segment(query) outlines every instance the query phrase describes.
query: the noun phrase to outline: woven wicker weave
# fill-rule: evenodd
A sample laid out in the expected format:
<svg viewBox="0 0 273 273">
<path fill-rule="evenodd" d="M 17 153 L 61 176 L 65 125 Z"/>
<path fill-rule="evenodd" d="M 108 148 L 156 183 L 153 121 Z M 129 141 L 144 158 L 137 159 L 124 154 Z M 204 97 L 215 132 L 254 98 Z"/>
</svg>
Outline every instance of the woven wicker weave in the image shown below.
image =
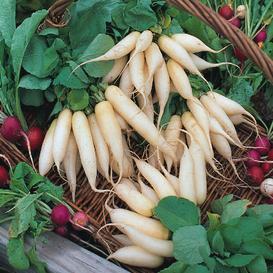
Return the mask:
<svg viewBox="0 0 273 273">
<path fill-rule="evenodd" d="M 183 0 L 170 0 L 169 3 L 184 9 L 211 26 L 219 33 L 224 35 L 237 47 L 244 50 L 246 56 L 252 59 L 260 68 L 271 82 L 273 82 L 273 61 L 267 56 L 242 32 L 230 24 L 215 12 L 203 5 L 199 1 Z M 68 185 L 64 185 L 66 201 L 76 210 L 82 210 L 89 214 L 92 232 L 92 237 L 108 252 L 114 251 L 121 246 L 117 243 L 112 236 L 116 229 L 108 228 L 103 229 L 98 235 L 97 232 L 108 220 L 109 223 L 109 217 L 104 207 L 105 202 L 107 198 L 107 194 L 95 193 L 91 190 L 83 171 L 81 171 L 77 179 L 76 203 L 72 203 Z M 261 202 L 262 198 L 260 192 L 242 183 L 236 176 L 231 166 L 225 161 L 219 158 L 223 166 L 222 173 L 231 179 L 227 181 L 208 177 L 208 194 L 207 199 L 201 208 L 202 212 L 202 221 L 206 221 L 206 214 L 212 201 L 225 195 L 231 193 L 238 198 L 245 198 L 251 201 L 255 204 Z M 72 0 L 58 0 L 49 10 L 49 15 L 41 26 L 42 28 L 51 26 L 58 27 L 62 27 L 66 25 L 68 21 L 64 19 L 66 11 Z M 9 143 L 0 136 L 0 153 L 4 154 L 10 161 L 14 165 L 20 161 L 24 161 L 29 162 L 28 156 L 23 154 L 15 145 Z M 246 126 L 240 126 L 238 130 L 240 138 L 245 145 L 252 145 L 256 136 L 252 129 Z M 64 183 L 53 169 L 48 176 L 55 184 L 62 184 Z M 244 165 L 242 161 L 238 161 L 236 164 L 240 177 L 244 180 L 245 172 Z M 242 158 L 245 152 L 234 147 L 233 152 L 234 158 Z M 108 183 L 98 176 L 98 188 L 108 187 Z M 130 272 L 149 272 L 149 270 L 127 267 Z M 214 175 L 211 169 L 208 171 Z"/>
</svg>

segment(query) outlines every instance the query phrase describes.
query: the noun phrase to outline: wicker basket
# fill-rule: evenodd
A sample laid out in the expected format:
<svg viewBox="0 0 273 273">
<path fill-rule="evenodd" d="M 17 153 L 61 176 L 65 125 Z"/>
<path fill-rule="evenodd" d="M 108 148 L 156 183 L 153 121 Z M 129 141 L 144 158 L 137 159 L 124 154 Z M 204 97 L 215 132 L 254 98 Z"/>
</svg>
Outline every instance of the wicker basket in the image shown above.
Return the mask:
<svg viewBox="0 0 273 273">
<path fill-rule="evenodd" d="M 198 1 L 190 0 L 169 0 L 170 4 L 176 5 L 177 7 L 182 8 L 196 16 L 206 23 L 210 25 L 219 33 L 225 36 L 237 47 L 244 50 L 246 56 L 253 60 L 260 68 L 271 82 L 273 82 L 273 61 L 259 49 L 256 44 L 246 37 L 246 35 L 238 29 L 234 27 L 216 13 Z M 108 194 L 96 193 L 92 191 L 82 170 L 78 176 L 76 198 L 76 202 L 72 203 L 69 188 L 66 184 L 64 185 L 66 201 L 76 210 L 81 210 L 87 213 L 90 217 L 91 226 L 93 239 L 100 244 L 103 249 L 108 252 L 114 251 L 121 246 L 111 235 L 115 232 L 115 228 L 109 228 L 102 229 L 98 235 L 97 231 L 110 219 L 104 207 L 105 202 Z M 260 203 L 262 199 L 260 192 L 255 190 L 246 184 L 243 184 L 236 176 L 231 166 L 225 161 L 219 157 L 223 167 L 222 172 L 231 179 L 227 181 L 215 178 L 208 177 L 208 194 L 207 199 L 201 208 L 202 214 L 202 221 L 204 222 L 206 218 L 206 213 L 209 209 L 211 201 L 231 193 L 238 198 L 245 198 L 249 200 L 254 204 Z M 67 8 L 72 1 L 70 0 L 59 0 L 49 9 L 49 15 L 40 27 L 44 28 L 49 26 L 60 27 L 64 27 L 67 23 Z M 14 145 L 6 141 L 0 135 L 0 153 L 5 154 L 13 165 L 21 161 L 29 162 L 27 155 L 25 155 Z M 256 136 L 255 132 L 249 126 L 239 126 L 238 133 L 241 141 L 247 146 L 252 144 Z M 53 169 L 49 174 L 49 178 L 56 184 L 63 184 L 63 182 Z M 236 164 L 237 169 L 242 179 L 245 179 L 245 168 L 242 161 L 238 161 Z M 234 148 L 233 153 L 234 158 L 242 158 L 244 151 Z M 107 182 L 98 176 L 98 188 L 108 187 Z M 149 272 L 148 270 L 124 266 L 131 272 Z M 210 168 L 209 173 L 215 175 Z M 260 128 L 261 135 L 263 133 L 262 127 Z"/>
</svg>

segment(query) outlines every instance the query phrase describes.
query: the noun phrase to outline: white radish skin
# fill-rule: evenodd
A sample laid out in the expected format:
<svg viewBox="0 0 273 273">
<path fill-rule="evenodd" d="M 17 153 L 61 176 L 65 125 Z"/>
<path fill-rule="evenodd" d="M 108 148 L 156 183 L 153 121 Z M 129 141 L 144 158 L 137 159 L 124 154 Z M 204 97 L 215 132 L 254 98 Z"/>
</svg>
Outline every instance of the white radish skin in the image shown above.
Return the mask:
<svg viewBox="0 0 273 273">
<path fill-rule="evenodd" d="M 132 246 L 133 244 L 131 240 L 124 234 L 115 234 L 117 235 L 112 235 L 121 245 L 126 246 Z"/>
<path fill-rule="evenodd" d="M 243 147 L 242 143 L 241 142 L 238 137 L 236 130 L 233 124 L 227 115 L 224 111 L 213 99 L 206 95 L 202 95 L 200 99 L 201 102 L 207 110 L 220 124 L 228 135 L 236 142 L 238 146 Z"/>
<path fill-rule="evenodd" d="M 161 166 L 161 168 L 163 172 L 163 173 L 166 178 L 170 183 L 175 191 L 178 197 L 180 194 L 180 183 L 179 179 L 175 176 L 169 173 L 164 167 L 165 166 Z"/>
<path fill-rule="evenodd" d="M 132 93 L 134 90 L 134 86 L 131 78 L 130 71 L 129 67 L 127 67 L 123 72 L 120 79 L 119 86 L 119 87 L 129 99 L 130 97 L 131 99 Z"/>
<path fill-rule="evenodd" d="M 202 129 L 198 124 L 194 118 L 191 112 L 184 112 L 182 116 L 182 123 L 183 125 L 189 133 L 198 143 L 202 149 L 205 155 L 206 161 L 213 166 L 214 165 L 213 158 L 213 151 L 210 149 L 208 141 L 206 136 Z"/>
<path fill-rule="evenodd" d="M 178 43 L 173 39 L 165 35 L 163 35 L 158 39 L 158 44 L 161 50 L 165 53 L 172 59 L 182 66 L 190 72 L 197 75 L 202 76 L 201 74 L 194 63 L 188 52 Z"/>
<path fill-rule="evenodd" d="M 148 68 L 148 79 L 152 78 L 156 71 L 158 69 L 161 67 L 164 61 L 164 59 L 160 50 L 157 44 L 155 43 L 151 43 L 151 44 L 145 52 L 145 57 Z"/>
<path fill-rule="evenodd" d="M 149 164 L 144 161 L 136 159 L 134 159 L 135 162 L 139 171 L 142 175 L 150 184 L 157 194 L 160 199 L 161 199 L 168 196 L 176 196 L 176 194 L 174 190 L 168 181 L 159 171 Z"/>
<path fill-rule="evenodd" d="M 185 144 L 184 151 L 184 152 L 180 162 L 179 178 L 180 184 L 180 197 L 186 198 L 187 199 L 195 203 L 196 204 L 197 203 L 196 196 L 195 182 L 194 169 L 194 163 L 190 152 L 187 146 Z"/>
<path fill-rule="evenodd" d="M 71 129 L 72 114 L 70 110 L 69 109 L 65 109 L 59 114 L 54 132 L 53 143 L 53 157 L 58 171 L 58 173 L 60 169 L 60 165 L 63 160 L 65 156 L 67 146 Z"/>
<path fill-rule="evenodd" d="M 175 60 L 170 59 L 167 63 L 168 72 L 171 79 L 174 85 L 176 91 L 185 99 L 192 99 L 193 97 L 191 85 L 187 75 L 181 65 L 174 61 Z"/>
<path fill-rule="evenodd" d="M 129 66 L 130 72 L 130 76 L 132 80 L 132 82 L 136 90 L 143 96 L 144 96 L 145 92 L 145 83 L 146 85 L 144 70 L 145 72 L 145 59 L 144 54 L 145 53 L 141 52 L 137 54 L 131 59 Z M 134 54 L 132 51 L 131 56 Z"/>
<path fill-rule="evenodd" d="M 121 129 L 115 115 L 115 113 L 111 105 L 108 101 L 105 101 L 101 102 L 95 106 L 95 113 L 96 119 L 104 139 L 114 158 L 117 162 L 119 167 L 120 173 L 120 177 L 122 177 L 123 169 L 123 161 L 124 153 L 122 141 L 122 134 Z"/>
<path fill-rule="evenodd" d="M 119 198 L 125 202 L 132 210 L 144 216 L 150 217 L 153 215 L 152 211 L 155 206 L 155 204 L 148 199 L 142 194 L 127 184 L 126 183 L 122 183 L 122 179 L 119 184 L 115 186 L 115 191 Z"/>
<path fill-rule="evenodd" d="M 130 63 L 131 59 L 137 54 L 141 52 L 143 52 L 151 45 L 153 38 L 153 33 L 149 30 L 144 30 L 140 35 L 137 40 L 134 52 L 130 58 L 129 62 L 127 63 Z"/>
<path fill-rule="evenodd" d="M 211 133 L 211 140 L 214 147 L 218 153 L 222 156 L 230 163 L 236 174 L 240 179 L 241 181 L 241 179 L 238 173 L 235 165 L 232 159 L 232 153 L 231 148 L 227 140 L 224 136 L 217 134 Z"/>
<path fill-rule="evenodd" d="M 234 125 L 238 125 L 242 123 L 245 123 L 253 127 L 257 130 L 257 126 L 255 121 L 255 123 L 253 123 L 246 119 L 243 115 L 239 114 L 235 115 L 229 116 L 230 119 Z"/>
<path fill-rule="evenodd" d="M 130 226 L 122 225 L 122 226 L 121 230 L 126 234 L 133 243 L 135 245 L 136 245 L 153 254 L 156 255 L 164 257 L 172 257 L 173 255 L 173 242 L 170 240 L 164 240 L 152 237 L 145 234 Z"/>
<path fill-rule="evenodd" d="M 124 184 L 128 186 L 134 190 L 137 191 L 139 191 L 139 186 L 138 188 L 136 187 L 140 185 L 139 184 L 135 183 L 130 180 L 126 178 L 123 178 L 120 182 L 119 184 Z"/>
<path fill-rule="evenodd" d="M 210 127 L 210 132 L 214 134 L 218 134 L 223 136 L 224 137 L 231 143 L 236 145 L 236 141 L 235 143 L 234 140 L 227 134 L 219 123 L 214 117 L 210 116 L 209 115 Z"/>
<path fill-rule="evenodd" d="M 106 181 L 110 181 L 109 172 L 110 160 L 109 151 L 106 142 L 105 142 L 102 134 L 98 124 L 96 118 L 95 114 L 91 114 L 88 118 L 89 123 L 92 137 L 94 144 L 96 155 L 98 161 L 98 165 L 99 165 L 102 172 L 102 175 L 108 180 Z"/>
<path fill-rule="evenodd" d="M 149 95 L 145 100 L 143 96 L 139 96 L 138 95 L 137 100 L 139 106 L 142 110 L 153 123 L 154 121 L 154 109 L 151 95 Z M 146 94 L 145 95 L 146 97 Z"/>
<path fill-rule="evenodd" d="M 115 115 L 121 129 L 121 130 L 126 131 L 130 130 L 130 129 L 126 121 L 116 112 L 115 111 Z"/>
<path fill-rule="evenodd" d="M 137 40 L 140 35 L 140 33 L 136 31 L 129 33 L 126 37 L 125 37 L 108 51 L 104 54 L 103 55 L 93 59 L 87 61 L 81 64 L 82 65 L 93 62 L 104 61 L 115 60 L 123 57 L 129 54 L 135 48 Z"/>
<path fill-rule="evenodd" d="M 139 267 L 152 268 L 156 268 L 162 265 L 164 261 L 164 258 L 154 255 L 149 252 L 144 250 L 141 248 L 137 246 L 129 246 L 121 248 L 109 256 L 108 255 L 108 259 L 114 259 L 122 263 L 133 266 Z"/>
<path fill-rule="evenodd" d="M 171 146 L 168 144 L 164 138 L 156 128 L 155 126 L 143 112 L 137 106 L 134 102 L 125 96 L 121 90 L 117 87 L 113 86 L 109 86 L 106 90 L 105 95 L 107 99 L 112 105 L 117 112 L 127 121 L 129 125 L 152 145 L 156 147 L 161 151 L 166 154 L 175 159 L 175 153 Z"/>
<path fill-rule="evenodd" d="M 80 111 L 73 113 L 72 121 L 72 125 L 73 131 L 78 148 L 80 157 L 82 164 L 84 170 L 92 190 L 97 192 L 100 191 L 96 189 L 97 164 L 95 150 L 92 137 L 90 128 L 88 120 L 84 113 Z"/>
<path fill-rule="evenodd" d="M 191 138 L 191 143 L 189 149 L 193 162 L 194 178 L 195 188 L 194 186 L 195 191 L 196 201 L 198 205 L 199 205 L 203 204 L 206 199 L 207 195 L 207 189 L 206 168 L 206 163 L 204 154 L 201 148 L 197 142 L 192 139 Z"/>
<path fill-rule="evenodd" d="M 75 202 L 76 182 L 77 182 L 76 175 L 77 177 L 76 168 L 78 153 L 78 148 L 76 143 L 75 138 L 72 132 L 71 131 L 69 138 L 69 142 L 68 142 L 66 154 L 63 161 L 63 164 L 66 176 L 67 179 L 70 187 L 70 190 L 72 194 L 72 198 L 73 202 Z"/>
<path fill-rule="evenodd" d="M 146 197 L 151 200 L 151 201 L 157 205 L 157 204 L 159 201 L 159 199 L 155 191 L 150 187 L 145 184 L 144 183 L 141 179 L 140 175 L 138 175 L 138 179 L 137 179 L 140 186 L 141 193 Z"/>
<path fill-rule="evenodd" d="M 165 240 L 169 238 L 169 233 L 168 229 L 163 226 L 158 220 L 152 218 L 146 217 L 132 211 L 124 209 L 116 208 L 118 209 L 111 209 L 107 208 L 108 211 L 110 216 L 111 220 L 112 223 L 123 224 L 129 225 L 146 234 L 153 237 Z"/>
<path fill-rule="evenodd" d="M 193 62 L 199 71 L 202 71 L 207 69 L 212 68 L 218 67 L 224 65 L 229 65 L 238 66 L 234 64 L 229 62 L 213 63 L 208 62 L 198 56 L 194 54 L 190 54 L 190 56 Z"/>
<path fill-rule="evenodd" d="M 164 135 L 167 142 L 175 149 L 176 149 L 178 140 L 181 132 L 182 126 L 181 117 L 177 115 L 173 115 L 170 120 L 166 128 Z M 168 172 L 170 172 L 173 164 L 174 163 L 172 159 L 166 155 L 164 158 L 166 163 Z"/>
<path fill-rule="evenodd" d="M 157 127 L 159 128 L 160 122 L 164 112 L 166 104 L 168 100 L 170 92 L 170 78 L 168 72 L 167 66 L 164 60 L 162 64 L 155 72 L 154 77 L 155 90 L 156 94 L 156 95 L 158 99 L 160 111 L 159 111 Z"/>
<path fill-rule="evenodd" d="M 207 93 L 209 97 L 210 97 L 215 100 L 218 105 L 223 109 L 226 114 L 230 116 L 234 115 L 239 114 L 245 115 L 249 117 L 256 123 L 256 122 L 255 118 L 238 103 L 216 92 L 211 92 L 211 91 Z"/>
<path fill-rule="evenodd" d="M 150 77 L 149 76 L 147 64 L 145 64 L 145 68 L 144 72 L 145 78 L 145 94 L 146 96 L 150 96 L 151 92 L 152 92 L 153 82 L 153 77 L 148 78 Z"/>
<path fill-rule="evenodd" d="M 181 141 L 177 141 L 176 154 L 176 162 L 180 162 L 182 156 L 184 151 L 184 147 L 183 142 L 185 145 L 186 141 L 185 134 L 182 132 L 181 132 L 179 140 Z"/>
<path fill-rule="evenodd" d="M 121 73 L 125 66 L 128 59 L 128 57 L 126 56 L 120 58 L 115 60 L 114 65 L 110 72 L 105 76 L 104 77 L 102 81 L 103 82 L 107 83 L 111 83 L 115 81 Z"/>
<path fill-rule="evenodd" d="M 199 39 L 196 37 L 189 34 L 183 33 L 180 33 L 172 35 L 172 39 L 173 39 L 179 43 L 185 50 L 191 53 L 196 53 L 200 52 L 205 51 L 213 53 L 218 53 L 222 50 L 216 51 L 214 50 L 209 47 Z"/>
<path fill-rule="evenodd" d="M 38 166 L 39 164 L 39 171 L 40 175 L 45 176 L 49 171 L 53 165 L 54 164 L 53 153 L 53 145 L 54 131 L 57 123 L 57 119 L 53 120 L 44 138 L 39 157 L 39 161 Z"/>
<path fill-rule="evenodd" d="M 209 121 L 209 115 L 207 111 L 198 99 L 194 97 L 192 100 L 187 100 L 187 105 L 190 111 L 199 125 L 203 130 L 204 131 L 206 136 L 209 143 L 210 148 L 212 149 L 212 145 L 210 139 L 209 130 L 210 132 L 209 126 L 210 128 Z"/>
<path fill-rule="evenodd" d="M 156 150 L 154 146 L 150 145 L 149 148 L 149 155 L 148 162 L 149 164 L 157 169 L 161 168 L 160 167 L 159 161 L 160 159 L 160 162 L 164 163 L 164 156 L 162 152 Z"/>
</svg>

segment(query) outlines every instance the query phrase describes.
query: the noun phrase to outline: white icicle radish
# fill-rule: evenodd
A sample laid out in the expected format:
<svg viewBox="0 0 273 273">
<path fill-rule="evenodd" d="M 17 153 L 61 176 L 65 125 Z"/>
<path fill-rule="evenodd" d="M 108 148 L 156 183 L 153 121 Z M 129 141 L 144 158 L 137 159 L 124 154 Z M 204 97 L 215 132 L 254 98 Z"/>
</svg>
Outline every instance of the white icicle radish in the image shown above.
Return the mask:
<svg viewBox="0 0 273 273">
<path fill-rule="evenodd" d="M 127 56 L 124 56 L 120 58 L 115 60 L 114 65 L 107 75 L 102 79 L 102 82 L 109 83 L 111 83 L 115 81 L 118 77 L 124 68 L 127 62 L 128 58 Z"/>
<path fill-rule="evenodd" d="M 129 67 L 127 67 L 123 72 L 120 79 L 119 86 L 119 87 L 128 98 L 131 98 L 132 94 L 132 93 L 134 90 L 134 86 L 131 78 L 130 71 Z"/>
<path fill-rule="evenodd" d="M 69 137 L 69 141 L 67 147 L 66 153 L 63 162 L 64 169 L 65 171 L 66 177 L 68 181 L 72 197 L 73 202 L 75 202 L 75 197 L 77 178 L 77 172 L 76 168 L 77 162 L 78 153 L 78 149 L 77 145 L 73 132 L 71 132 Z"/>
<path fill-rule="evenodd" d="M 141 179 L 140 175 L 138 175 L 138 179 L 137 180 L 140 186 L 140 190 L 143 195 L 149 199 L 154 203 L 157 205 L 157 204 L 159 201 L 159 199 L 155 191 L 150 187 L 144 183 Z"/>
<path fill-rule="evenodd" d="M 54 131 L 57 123 L 57 119 L 54 119 L 51 124 L 44 138 L 39 157 L 39 161 L 38 165 L 39 167 L 39 171 L 40 175 L 45 176 L 49 171 L 53 165 L 54 164 L 53 153 L 53 145 Z"/>
<path fill-rule="evenodd" d="M 53 156 L 58 172 L 60 169 L 60 165 L 63 160 L 65 156 L 67 146 L 71 129 L 72 113 L 69 109 L 64 109 L 59 115 L 57 119 L 57 123 L 54 131 L 53 144 Z"/>
<path fill-rule="evenodd" d="M 185 99 L 192 99 L 193 97 L 191 85 L 188 77 L 181 65 L 171 59 L 169 59 L 167 63 L 168 72 L 171 79 L 174 85 L 176 91 Z"/>
<path fill-rule="evenodd" d="M 123 234 L 115 234 L 111 236 L 115 237 L 113 238 L 116 240 L 122 245 L 125 246 L 132 246 L 133 244 L 132 242 L 127 235 Z"/>
<path fill-rule="evenodd" d="M 95 150 L 92 137 L 90 128 L 88 120 L 86 116 L 83 112 L 79 111 L 73 114 L 72 121 L 72 125 L 73 131 L 78 148 L 83 168 L 87 177 L 89 183 L 93 191 L 97 191 L 96 186 L 97 164 Z"/>
<path fill-rule="evenodd" d="M 109 172 L 110 159 L 109 152 L 107 145 L 104 139 L 96 119 L 95 113 L 88 116 L 88 117 L 91 133 L 94 144 L 96 155 L 97 160 L 102 172 L 102 175 L 108 180 L 106 181 L 110 181 Z"/>
<path fill-rule="evenodd" d="M 161 257 L 153 254 L 137 246 L 128 246 L 119 249 L 115 252 L 108 256 L 108 259 L 114 259 L 122 263 L 129 265 L 138 267 L 151 268 L 156 268 L 163 264 L 164 260 L 165 259 Z"/>
</svg>

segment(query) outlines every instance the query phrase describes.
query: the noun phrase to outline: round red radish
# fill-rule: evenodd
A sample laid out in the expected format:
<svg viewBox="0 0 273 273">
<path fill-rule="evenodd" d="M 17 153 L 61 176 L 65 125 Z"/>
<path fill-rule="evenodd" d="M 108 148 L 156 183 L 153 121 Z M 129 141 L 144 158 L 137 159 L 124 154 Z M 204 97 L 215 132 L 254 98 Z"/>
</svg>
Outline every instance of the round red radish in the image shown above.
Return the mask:
<svg viewBox="0 0 273 273">
<path fill-rule="evenodd" d="M 235 17 L 230 20 L 229 21 L 231 24 L 238 28 L 242 27 L 241 26 L 241 22 L 239 18 Z"/>
<path fill-rule="evenodd" d="M 261 163 L 257 161 L 261 161 L 261 157 L 260 153 L 256 150 L 251 150 L 247 152 L 247 156 L 248 160 L 246 161 L 246 165 L 249 167 L 255 166 L 259 166 L 260 164 Z"/>
<path fill-rule="evenodd" d="M 4 166 L 0 166 L 0 188 L 2 187 L 6 187 L 8 185 L 9 179 L 9 174 L 7 170 Z"/>
<path fill-rule="evenodd" d="M 257 149 L 257 150 L 261 155 L 265 155 L 270 151 L 271 147 L 270 140 L 269 141 L 268 137 L 264 136 L 260 136 L 258 137 L 257 137 L 254 144 Z"/>
<path fill-rule="evenodd" d="M 43 132 L 42 131 L 39 127 L 33 127 L 31 128 L 30 128 L 26 134 L 26 135 L 29 140 L 31 151 L 35 151 L 39 149 L 40 149 L 41 146 L 43 142 L 44 136 Z M 24 138 L 23 145 L 24 146 L 26 150 L 27 148 L 27 144 L 25 139 Z"/>
<path fill-rule="evenodd" d="M 66 237 L 68 233 L 68 230 L 66 226 L 59 226 L 54 229 L 54 230 L 57 234 L 61 236 Z"/>
<path fill-rule="evenodd" d="M 254 38 L 254 40 L 256 43 L 263 42 L 267 39 L 267 33 L 265 29 L 261 30 Z"/>
<path fill-rule="evenodd" d="M 10 116 L 6 118 L 5 118 L 2 125 L 0 129 L 0 131 L 3 137 L 9 141 L 14 143 L 17 142 L 21 138 L 22 134 L 22 128 L 19 120 L 14 116 Z"/>
<path fill-rule="evenodd" d="M 70 213 L 68 209 L 65 205 L 60 204 L 60 205 L 55 206 L 52 211 L 51 215 L 51 219 L 53 223 L 59 226 L 63 226 L 67 224 L 69 221 L 70 217 Z"/>
<path fill-rule="evenodd" d="M 234 54 L 235 57 L 242 63 L 247 59 L 245 55 L 243 54 L 241 50 L 235 47 L 233 50 Z"/>
<path fill-rule="evenodd" d="M 266 179 L 261 183 L 260 188 L 261 192 L 266 196 L 268 196 L 273 197 L 273 180 L 272 178 L 268 178 Z"/>
<path fill-rule="evenodd" d="M 273 161 L 273 149 L 272 149 L 268 152 L 267 157 L 268 162 L 269 161 Z"/>
<path fill-rule="evenodd" d="M 80 211 L 75 213 L 75 215 L 73 217 L 72 221 L 73 221 L 73 223 L 76 223 L 77 225 L 73 225 L 73 227 L 75 230 L 81 230 L 81 228 L 79 226 L 85 227 L 88 223 L 89 222 L 88 216 L 85 213 Z M 79 225 L 78 227 L 77 225 Z"/>
<path fill-rule="evenodd" d="M 254 166 L 250 167 L 247 171 L 247 174 L 251 180 L 251 181 L 257 185 L 260 185 L 264 179 L 264 173 L 262 169 L 260 167 L 256 166 Z"/>
<path fill-rule="evenodd" d="M 222 6 L 219 10 L 218 13 L 227 20 L 231 19 L 233 17 L 234 13 L 232 8 L 228 5 L 226 5 Z"/>
<path fill-rule="evenodd" d="M 263 162 L 261 166 L 265 174 L 269 173 L 271 170 L 273 166 L 273 164 L 268 162 Z"/>
</svg>

